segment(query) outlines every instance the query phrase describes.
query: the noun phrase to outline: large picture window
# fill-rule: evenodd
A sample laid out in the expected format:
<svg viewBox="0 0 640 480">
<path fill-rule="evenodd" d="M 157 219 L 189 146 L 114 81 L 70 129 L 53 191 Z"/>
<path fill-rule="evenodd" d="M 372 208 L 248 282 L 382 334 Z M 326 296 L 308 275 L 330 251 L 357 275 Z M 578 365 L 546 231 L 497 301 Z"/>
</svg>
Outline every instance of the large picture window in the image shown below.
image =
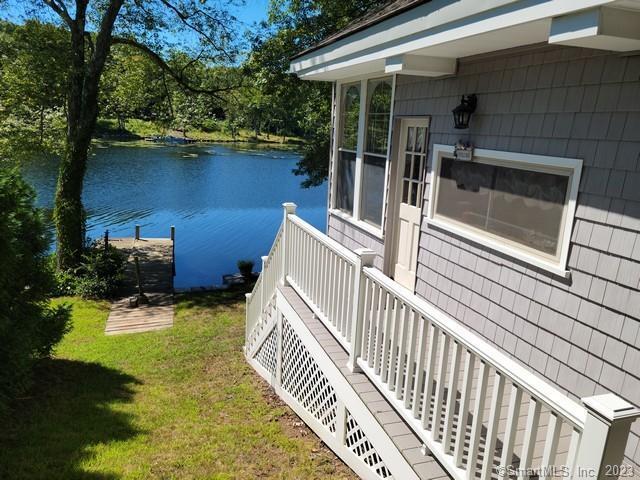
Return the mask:
<svg viewBox="0 0 640 480">
<path fill-rule="evenodd" d="M 436 146 L 434 150 L 433 175 L 429 219 L 460 234 L 543 267 L 549 267 L 557 272 L 564 270 L 581 166 L 580 160 L 479 150 L 472 161 L 457 161 L 450 151 L 450 147 Z"/>
<path fill-rule="evenodd" d="M 339 91 L 338 131 L 336 144 L 334 190 L 332 207 L 362 226 L 373 231 L 380 232 L 383 218 L 386 173 L 388 156 L 388 145 L 393 87 L 391 78 L 375 78 L 341 85 Z"/>
</svg>

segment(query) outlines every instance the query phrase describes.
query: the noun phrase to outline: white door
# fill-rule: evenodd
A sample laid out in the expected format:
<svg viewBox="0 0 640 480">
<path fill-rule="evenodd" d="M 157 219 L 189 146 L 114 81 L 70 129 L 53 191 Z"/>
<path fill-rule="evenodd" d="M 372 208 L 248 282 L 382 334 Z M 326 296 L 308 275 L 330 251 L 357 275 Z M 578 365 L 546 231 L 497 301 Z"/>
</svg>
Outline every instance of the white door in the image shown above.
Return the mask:
<svg viewBox="0 0 640 480">
<path fill-rule="evenodd" d="M 403 119 L 401 123 L 401 133 L 397 158 L 398 170 L 396 178 L 398 183 L 397 194 L 397 215 L 395 223 L 395 243 L 394 260 L 392 268 L 394 279 L 402 285 L 413 291 L 415 286 L 419 236 L 422 211 L 425 167 L 426 167 L 428 119 L 424 118 Z"/>
</svg>

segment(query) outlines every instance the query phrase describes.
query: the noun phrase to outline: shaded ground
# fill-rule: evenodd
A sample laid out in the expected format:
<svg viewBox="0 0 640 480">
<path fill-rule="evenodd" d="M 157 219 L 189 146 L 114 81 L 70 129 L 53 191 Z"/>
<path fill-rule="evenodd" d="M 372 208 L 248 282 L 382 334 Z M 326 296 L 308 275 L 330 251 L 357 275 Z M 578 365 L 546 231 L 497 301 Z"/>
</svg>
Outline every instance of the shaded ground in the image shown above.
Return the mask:
<svg viewBox="0 0 640 480">
<path fill-rule="evenodd" d="M 245 362 L 241 350 L 244 333 L 244 293 L 237 292 L 179 295 L 174 329 L 122 336 L 105 336 L 103 332 L 109 304 L 69 299 L 74 305 L 74 328 L 58 349 L 56 358 L 41 365 L 36 375 L 36 386 L 29 396 L 18 401 L 15 415 L 0 430 L 0 479 L 63 479 L 177 478 L 181 479 L 324 478 L 355 478 L 352 472 L 334 456 L 270 390 Z"/>
</svg>

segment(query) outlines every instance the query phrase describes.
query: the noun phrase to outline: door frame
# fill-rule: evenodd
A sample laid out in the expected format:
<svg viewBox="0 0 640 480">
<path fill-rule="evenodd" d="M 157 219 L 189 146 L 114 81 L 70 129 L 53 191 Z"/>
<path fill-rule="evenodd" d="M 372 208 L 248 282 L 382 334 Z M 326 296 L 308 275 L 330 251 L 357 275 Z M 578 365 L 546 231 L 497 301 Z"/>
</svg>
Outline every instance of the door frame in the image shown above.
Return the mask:
<svg viewBox="0 0 640 480">
<path fill-rule="evenodd" d="M 384 260 L 384 273 L 389 276 L 393 276 L 396 256 L 398 233 L 398 221 L 401 193 L 399 186 L 402 175 L 402 166 L 400 160 L 399 152 L 403 145 L 401 144 L 403 123 L 408 120 L 416 120 L 425 122 L 427 127 L 426 138 L 426 156 L 423 168 L 422 190 L 423 196 L 420 208 L 421 220 L 424 215 L 424 199 L 426 182 L 429 171 L 429 162 L 431 115 L 395 115 L 393 121 L 393 128 L 391 160 L 389 179 L 389 200 L 387 208 L 385 231 Z M 418 237 L 418 245 L 423 231 L 420 230 Z M 415 284 L 411 291 L 415 292 Z"/>
</svg>

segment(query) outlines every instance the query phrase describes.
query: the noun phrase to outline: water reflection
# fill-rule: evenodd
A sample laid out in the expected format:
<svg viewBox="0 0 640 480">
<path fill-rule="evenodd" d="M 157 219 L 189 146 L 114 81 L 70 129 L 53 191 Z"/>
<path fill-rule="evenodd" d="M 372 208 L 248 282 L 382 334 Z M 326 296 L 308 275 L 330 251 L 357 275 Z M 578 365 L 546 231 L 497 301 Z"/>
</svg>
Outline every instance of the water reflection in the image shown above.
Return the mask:
<svg viewBox="0 0 640 480">
<path fill-rule="evenodd" d="M 106 148 L 96 148 L 88 167 L 83 198 L 88 215 L 88 234 L 93 237 L 101 236 L 107 227 L 112 236 L 131 236 L 136 222 L 141 225 L 143 236 L 168 236 L 170 224 L 176 226 L 177 287 L 220 284 L 222 274 L 236 271 L 236 261 L 241 258 L 253 259 L 259 266 L 260 256 L 267 253 L 282 217 L 281 202 L 292 201 L 299 205 L 299 215 L 323 231 L 326 227 L 326 185 L 310 189 L 300 189 L 301 178 L 290 173 L 298 158 L 297 153 L 277 150 L 240 148 L 230 145 L 147 146 L 110 145 Z M 41 160 L 24 166 L 25 175 L 38 191 L 38 205 L 50 208 L 53 202 L 57 162 Z"/>
</svg>

